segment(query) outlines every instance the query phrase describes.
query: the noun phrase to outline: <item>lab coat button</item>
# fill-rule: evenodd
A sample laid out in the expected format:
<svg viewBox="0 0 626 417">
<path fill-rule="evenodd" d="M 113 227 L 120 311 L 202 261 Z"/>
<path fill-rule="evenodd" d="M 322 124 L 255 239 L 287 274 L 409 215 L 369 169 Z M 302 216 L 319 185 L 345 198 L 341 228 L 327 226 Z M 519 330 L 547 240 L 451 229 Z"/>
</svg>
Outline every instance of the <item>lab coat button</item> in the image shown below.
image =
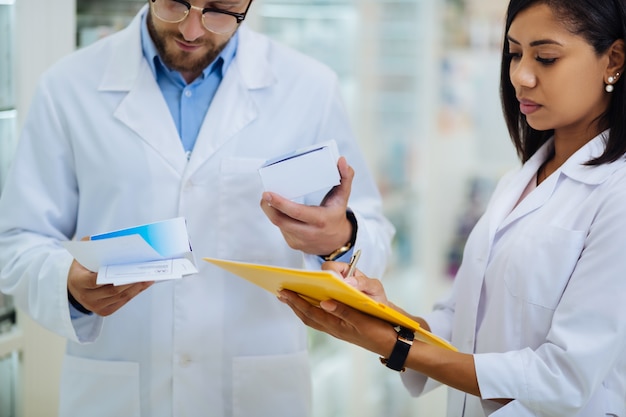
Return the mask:
<svg viewBox="0 0 626 417">
<path fill-rule="evenodd" d="M 179 364 L 181 367 L 185 367 L 189 365 L 191 362 L 191 357 L 187 354 L 181 354 L 179 358 Z"/>
</svg>

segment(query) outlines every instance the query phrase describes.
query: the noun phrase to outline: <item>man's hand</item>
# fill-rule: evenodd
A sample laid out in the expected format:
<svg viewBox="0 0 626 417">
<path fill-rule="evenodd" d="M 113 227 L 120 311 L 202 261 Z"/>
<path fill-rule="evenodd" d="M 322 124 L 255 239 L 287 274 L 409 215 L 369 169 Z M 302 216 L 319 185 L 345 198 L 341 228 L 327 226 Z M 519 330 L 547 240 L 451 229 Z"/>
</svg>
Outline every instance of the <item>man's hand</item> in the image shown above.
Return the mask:
<svg viewBox="0 0 626 417">
<path fill-rule="evenodd" d="M 96 284 L 97 273 L 88 270 L 74 260 L 70 268 L 68 275 L 68 291 L 84 308 L 92 312 L 101 316 L 107 316 L 115 312 L 141 292 L 151 286 L 155 282 L 143 282 L 119 286 L 115 286 L 111 284 L 103 285 Z"/>
<path fill-rule="evenodd" d="M 288 245 L 292 248 L 311 254 L 321 255 L 330 253 L 343 246 L 350 240 L 352 233 L 352 225 L 346 215 L 347 205 L 351 190 L 351 186 L 354 176 L 354 170 L 347 163 L 343 156 L 338 160 L 338 167 L 341 178 L 340 184 L 332 189 L 324 198 L 320 206 L 308 206 L 296 203 L 271 192 L 265 192 L 260 204 L 262 209 L 273 224 L 279 227 Z"/>
</svg>

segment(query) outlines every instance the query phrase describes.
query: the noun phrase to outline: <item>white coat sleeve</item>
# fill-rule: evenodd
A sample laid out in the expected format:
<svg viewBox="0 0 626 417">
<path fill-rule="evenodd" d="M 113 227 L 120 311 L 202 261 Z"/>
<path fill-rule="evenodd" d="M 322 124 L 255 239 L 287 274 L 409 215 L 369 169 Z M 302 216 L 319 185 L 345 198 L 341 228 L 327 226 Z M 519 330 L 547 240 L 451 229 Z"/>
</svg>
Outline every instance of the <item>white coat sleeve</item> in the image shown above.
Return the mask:
<svg viewBox="0 0 626 417">
<path fill-rule="evenodd" d="M 456 284 L 448 293 L 445 297 L 435 303 L 433 311 L 424 317 L 429 326 L 432 333 L 437 335 L 445 340 L 450 341 L 452 333 L 452 325 L 455 307 L 454 303 Z M 412 396 L 416 397 L 424 394 L 441 385 L 441 383 L 422 374 L 411 369 L 408 369 L 400 375 L 403 384 Z"/>
<path fill-rule="evenodd" d="M 38 87 L 19 142 L 15 157 L 0 198 L 0 291 L 13 296 L 17 307 L 23 311 L 44 327 L 70 340 L 81 342 L 93 340 L 98 333 L 102 324 L 102 318 L 95 315 L 82 317 L 71 323 L 67 292 L 67 279 L 72 257 L 58 242 L 72 238 L 75 232 L 78 198 L 78 191 L 73 169 L 73 156 L 65 121 L 57 111 L 59 107 L 47 88 L 44 76 Z"/>
<path fill-rule="evenodd" d="M 348 163 L 355 170 L 355 174 L 348 206 L 354 213 L 357 221 L 358 229 L 354 250 L 361 249 L 362 253 L 358 266 L 361 271 L 372 277 L 382 277 L 384 273 L 390 258 L 392 238 L 396 230 L 383 214 L 382 199 L 372 174 L 366 162 L 352 131 L 348 115 L 339 90 L 339 85 L 335 76 L 328 99 L 317 135 L 320 142 L 333 139 L 337 142 L 340 155 L 345 157 Z M 323 261 L 319 256 L 305 255 L 306 266 L 318 269 Z"/>
</svg>

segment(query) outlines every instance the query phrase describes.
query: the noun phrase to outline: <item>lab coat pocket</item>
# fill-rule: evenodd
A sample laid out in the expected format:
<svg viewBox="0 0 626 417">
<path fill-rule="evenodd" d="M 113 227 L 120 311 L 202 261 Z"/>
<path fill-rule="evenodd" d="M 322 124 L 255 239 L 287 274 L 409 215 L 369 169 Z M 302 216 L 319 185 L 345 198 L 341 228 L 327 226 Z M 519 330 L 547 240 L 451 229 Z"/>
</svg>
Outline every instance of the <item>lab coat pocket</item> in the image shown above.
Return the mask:
<svg viewBox="0 0 626 417">
<path fill-rule="evenodd" d="M 284 259 L 290 250 L 284 241 L 278 227 L 272 224 L 263 211 L 260 206 L 263 189 L 258 169 L 265 160 L 258 159 L 224 158 L 220 164 L 219 187 L 218 251 L 218 256 L 226 259 L 273 263 Z"/>
<path fill-rule="evenodd" d="M 234 359 L 233 370 L 233 417 L 303 417 L 310 416 L 311 404 L 311 396 L 310 373 L 308 356 L 305 350 L 297 353 L 269 356 L 239 357 Z"/>
<path fill-rule="evenodd" d="M 108 361 L 90 359 L 66 355 L 61 377 L 59 417 L 71 417 L 78 416 L 101 417 L 121 416 L 128 417 L 140 417 L 139 363 L 130 362 Z M 110 400 L 104 402 L 95 400 L 105 395 Z"/>
<path fill-rule="evenodd" d="M 511 295 L 524 301 L 529 304 L 549 309 L 555 311 L 583 249 L 585 238 L 585 232 L 581 231 L 569 230 L 554 226 L 543 226 L 539 228 L 531 228 L 516 241 L 515 247 L 512 251 L 504 277 L 505 283 Z"/>
</svg>

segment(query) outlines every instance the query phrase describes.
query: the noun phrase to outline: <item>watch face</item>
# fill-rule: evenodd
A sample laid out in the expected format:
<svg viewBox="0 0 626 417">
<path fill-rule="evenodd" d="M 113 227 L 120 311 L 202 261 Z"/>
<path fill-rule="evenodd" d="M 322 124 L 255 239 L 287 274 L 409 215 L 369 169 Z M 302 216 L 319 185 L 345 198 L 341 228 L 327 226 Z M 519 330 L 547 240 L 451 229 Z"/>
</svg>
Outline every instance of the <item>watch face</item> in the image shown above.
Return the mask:
<svg viewBox="0 0 626 417">
<path fill-rule="evenodd" d="M 398 337 L 401 337 L 409 341 L 413 341 L 415 336 L 413 331 L 407 328 L 402 327 L 397 325 L 396 329 L 398 333 Z"/>
</svg>

